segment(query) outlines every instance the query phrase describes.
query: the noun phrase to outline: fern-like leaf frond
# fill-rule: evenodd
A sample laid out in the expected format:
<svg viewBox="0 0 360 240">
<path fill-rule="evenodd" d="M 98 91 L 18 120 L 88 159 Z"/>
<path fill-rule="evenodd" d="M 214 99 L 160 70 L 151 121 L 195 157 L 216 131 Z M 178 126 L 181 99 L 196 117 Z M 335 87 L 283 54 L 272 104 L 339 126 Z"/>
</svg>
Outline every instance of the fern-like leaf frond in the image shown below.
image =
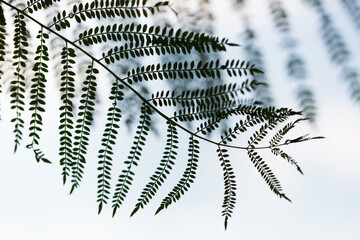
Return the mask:
<svg viewBox="0 0 360 240">
<path fill-rule="evenodd" d="M 261 126 L 260 129 L 253 134 L 248 141 L 248 147 L 247 151 L 249 158 L 270 188 L 273 192 L 281 198 L 284 198 L 291 202 L 289 198 L 283 193 L 281 185 L 279 181 L 260 155 L 254 150 L 256 145 L 258 145 L 265 137 L 269 133 L 268 131 L 273 129 L 278 122 L 270 122 Z"/>
<path fill-rule="evenodd" d="M 44 33 L 42 28 L 37 36 L 41 44 L 37 48 L 36 52 L 35 61 L 36 61 L 34 65 L 33 70 L 35 72 L 34 77 L 31 81 L 34 83 L 31 85 L 30 96 L 30 106 L 29 111 L 32 112 L 30 123 L 29 131 L 30 131 L 29 137 L 32 138 L 32 143 L 28 145 L 28 148 L 32 148 L 36 156 L 36 160 L 39 161 L 45 160 L 42 155 L 36 153 L 34 147 L 35 145 L 39 145 L 39 138 L 40 140 L 39 132 L 42 131 L 41 125 L 43 125 L 41 113 L 45 112 L 44 106 L 45 104 L 45 87 L 47 80 L 45 75 L 48 71 L 48 67 L 47 63 L 49 60 L 48 48 L 45 44 L 45 40 L 49 38 L 48 34 Z M 48 162 L 47 158 L 45 162 Z"/>
<path fill-rule="evenodd" d="M 113 198 L 113 216 L 115 215 L 117 210 L 122 204 L 125 199 L 128 192 L 133 181 L 133 176 L 135 175 L 132 169 L 133 166 L 137 166 L 141 156 L 144 146 L 145 148 L 146 138 L 150 130 L 151 120 L 150 114 L 151 116 L 151 111 L 149 107 L 144 104 L 141 109 L 141 113 L 139 124 L 137 127 L 136 135 L 127 160 L 124 162 L 127 167 L 124 171 L 123 169 L 118 179 L 118 181 Z"/>
<path fill-rule="evenodd" d="M 81 3 L 73 6 L 72 12 L 68 13 L 64 10 L 53 17 L 53 24 L 50 26 L 54 26 L 56 30 L 60 31 L 60 30 L 68 28 L 71 26 L 70 19 L 74 18 L 78 24 L 89 19 L 99 19 L 120 17 L 123 18 L 137 18 L 143 16 L 147 17 L 149 14 L 153 14 L 157 11 L 162 7 L 169 6 L 169 2 L 165 1 L 161 2 L 158 2 L 152 6 L 146 6 L 147 0 L 140 1 L 138 0 L 131 1 L 127 0 L 117 0 L 113 1 L 103 0 L 96 0 L 89 3 Z"/>
<path fill-rule="evenodd" d="M 207 89 L 187 90 L 183 91 L 180 95 L 175 96 L 175 91 L 159 91 L 154 94 L 152 94 L 151 99 L 152 103 L 156 106 L 175 106 L 179 104 L 183 107 L 192 107 L 197 106 L 211 108 L 210 106 L 216 106 L 225 102 L 233 101 L 239 99 L 239 95 L 254 90 L 257 85 L 259 85 L 256 80 L 249 81 L 247 78 L 239 87 L 236 83 L 225 84 L 208 88 Z"/>
<path fill-rule="evenodd" d="M 188 153 L 189 158 L 188 160 L 187 167 L 182 177 L 178 183 L 167 196 L 163 199 L 161 204 L 158 208 L 155 214 L 157 214 L 162 210 L 170 205 L 174 202 L 178 201 L 185 192 L 188 191 L 195 178 L 196 172 L 198 165 L 197 165 L 199 158 L 199 148 L 200 148 L 198 140 L 194 139 L 194 135 L 190 136 L 190 137 Z"/>
<path fill-rule="evenodd" d="M 99 202 L 98 213 L 100 213 L 104 204 L 107 204 L 108 196 L 110 193 L 110 186 L 112 159 L 113 151 L 113 147 L 111 147 L 115 145 L 116 136 L 118 133 L 117 129 L 120 127 L 118 124 L 121 118 L 121 111 L 118 106 L 120 101 L 124 100 L 124 94 L 121 89 L 125 88 L 116 81 L 113 85 L 110 98 L 113 102 L 112 106 L 109 108 L 107 116 L 108 116 L 106 125 L 102 140 L 102 149 L 99 150 L 99 156 L 98 154 L 99 161 L 99 165 L 98 169 L 100 173 L 98 176 L 98 198 L 97 202 Z"/>
<path fill-rule="evenodd" d="M 273 147 L 280 143 L 280 142 L 283 138 L 290 130 L 294 128 L 296 124 L 302 121 L 306 120 L 308 119 L 300 118 L 293 122 L 287 124 L 275 134 L 269 142 L 271 147 L 272 145 Z"/>
<path fill-rule="evenodd" d="M 163 158 L 161 160 L 160 165 L 155 172 L 150 178 L 151 181 L 146 185 L 142 192 L 140 197 L 137 202 L 135 207 L 131 214 L 132 217 L 139 209 L 144 207 L 156 193 L 158 189 L 164 181 L 175 163 L 174 161 L 176 158 L 177 152 L 176 152 L 178 141 L 177 130 L 175 126 L 170 122 L 168 122 L 167 136 L 167 140 L 165 150 L 163 154 Z"/>
<path fill-rule="evenodd" d="M 220 71 L 226 71 L 230 77 L 253 75 L 262 71 L 256 68 L 248 63 L 232 60 L 227 60 L 224 65 L 220 65 L 220 60 L 215 61 L 208 61 L 206 62 L 200 61 L 196 64 L 193 60 L 190 63 L 186 62 L 172 62 L 164 63 L 163 65 L 159 64 L 152 64 L 147 66 L 139 67 L 135 68 L 128 72 L 127 81 L 131 84 L 134 82 L 138 82 L 151 80 L 178 79 L 211 78 L 213 79 L 221 77 Z"/>
<path fill-rule="evenodd" d="M 10 92 L 11 92 L 10 97 L 12 98 L 11 102 L 11 109 L 15 109 L 17 115 L 11 120 L 15 125 L 14 131 L 15 137 L 15 144 L 14 151 L 16 152 L 22 138 L 22 128 L 24 128 L 24 121 L 21 117 L 21 113 L 24 111 L 25 101 L 24 103 L 25 95 L 25 78 L 23 72 L 26 67 L 27 56 L 28 52 L 27 48 L 29 44 L 27 35 L 26 23 L 24 20 L 25 17 L 19 12 L 17 12 L 14 17 L 15 34 L 13 39 L 15 50 L 14 48 L 13 57 L 14 60 L 13 65 L 15 68 L 14 74 L 15 78 L 11 83 Z"/>
<path fill-rule="evenodd" d="M 104 60 L 108 64 L 112 64 L 123 59 L 138 58 L 148 56 L 162 55 L 173 54 L 190 54 L 191 49 L 188 49 L 182 46 L 164 46 L 160 45 L 138 46 L 136 47 L 134 43 L 130 42 L 130 44 L 126 43 L 122 46 L 118 47 L 119 46 L 112 48 L 106 52 L 102 53 L 102 58 L 99 60 Z"/>
<path fill-rule="evenodd" d="M 224 198 L 222 207 L 223 209 L 222 214 L 225 218 L 224 222 L 225 230 L 227 229 L 228 219 L 230 218 L 236 203 L 236 185 L 235 174 L 232 167 L 229 159 L 227 158 L 229 157 L 228 150 L 220 147 L 220 145 L 218 145 L 217 153 L 223 169 L 224 187 L 225 189 L 224 194 Z"/>
<path fill-rule="evenodd" d="M 75 78 L 74 80 L 75 73 L 72 69 L 75 62 L 74 58 L 77 56 L 74 49 L 67 46 L 67 45 L 62 49 L 61 56 L 61 64 L 63 67 L 61 74 L 60 92 L 62 93 L 61 98 L 62 104 L 59 109 L 60 113 L 60 122 L 59 126 L 60 134 L 60 144 L 59 153 L 61 157 L 60 161 L 60 165 L 63 166 L 62 172 L 63 178 L 63 183 L 64 185 L 69 174 L 72 163 L 72 130 L 74 129 L 73 114 L 74 107 L 73 106 L 73 101 L 72 101 L 75 96 Z"/>
<path fill-rule="evenodd" d="M 156 53 L 157 55 L 164 54 L 189 54 L 193 49 L 200 53 L 221 51 L 225 51 L 227 46 L 233 46 L 237 44 L 229 43 L 228 39 L 211 36 L 201 33 L 197 33 L 172 29 L 174 28 L 164 28 L 138 24 L 130 23 L 132 24 L 116 24 L 104 26 L 99 26 L 85 30 L 84 32 L 80 33 L 78 39 L 75 41 L 86 46 L 111 41 L 117 42 L 124 41 L 130 42 L 129 45 L 125 45 L 120 47 L 116 47 L 108 53 L 108 56 L 115 54 L 115 56 L 130 56 L 135 57 L 134 53 L 142 53 L 148 56 Z"/>
<path fill-rule="evenodd" d="M 289 164 L 290 162 L 290 164 L 295 166 L 298 172 L 301 172 L 299 173 L 303 174 L 303 172 L 301 168 L 295 160 L 296 159 L 294 159 L 289 155 L 279 148 L 271 148 L 271 152 L 276 156 L 280 156 L 284 159 L 288 161 Z"/>
<path fill-rule="evenodd" d="M 223 116 L 228 116 L 237 105 L 235 101 L 231 101 L 222 103 L 224 105 L 216 106 L 210 106 L 198 107 L 200 106 L 181 109 L 175 113 L 174 111 L 174 115 L 171 119 L 177 122 L 178 121 L 184 122 L 185 121 L 190 121 L 210 119 L 221 119 L 225 117 Z"/>
<path fill-rule="evenodd" d="M 221 142 L 225 144 L 231 142 L 237 138 L 239 134 L 247 131 L 249 127 L 253 127 L 264 122 L 266 120 L 261 116 L 262 117 L 252 116 L 248 116 L 247 115 L 246 120 L 241 120 L 235 124 L 236 125 L 232 128 L 230 128 L 224 132 L 221 136 Z"/>
<path fill-rule="evenodd" d="M 279 181 L 260 155 L 255 151 L 253 149 L 249 149 L 247 152 L 250 159 L 252 163 L 253 163 L 257 170 L 261 175 L 272 191 L 281 198 L 285 198 L 287 200 L 291 202 L 291 200 L 282 192 L 282 188 L 280 183 Z"/>
<path fill-rule="evenodd" d="M 87 152 L 87 146 L 89 141 L 90 129 L 93 119 L 93 114 L 95 103 L 94 103 L 96 96 L 96 88 L 97 84 L 95 81 L 97 76 L 94 76 L 100 72 L 94 66 L 94 62 L 93 62 L 86 71 L 87 76 L 84 82 L 83 93 L 81 97 L 78 116 L 79 116 L 76 127 L 75 131 L 74 142 L 74 147 L 72 153 L 73 157 L 72 172 L 72 185 L 70 193 L 78 186 L 82 178 L 83 171 L 84 165 L 86 162 L 85 155 Z"/>
<path fill-rule="evenodd" d="M 269 132 L 269 130 L 275 129 L 274 128 L 276 124 L 275 122 L 268 122 L 270 123 L 266 123 L 260 127 L 260 129 L 253 134 L 248 141 L 248 148 L 255 148 L 255 145 L 258 145 L 266 136 Z"/>
<path fill-rule="evenodd" d="M 287 124 L 276 133 L 269 142 L 271 151 L 275 156 L 279 156 L 280 155 L 283 159 L 287 160 L 290 164 L 294 165 L 301 174 L 303 174 L 303 172 L 297 162 L 290 156 L 282 150 L 280 148 L 276 147 L 287 133 L 292 129 L 294 128 L 296 124 L 307 119 L 306 119 L 300 118 L 302 119 L 298 119 L 295 121 Z"/>
</svg>

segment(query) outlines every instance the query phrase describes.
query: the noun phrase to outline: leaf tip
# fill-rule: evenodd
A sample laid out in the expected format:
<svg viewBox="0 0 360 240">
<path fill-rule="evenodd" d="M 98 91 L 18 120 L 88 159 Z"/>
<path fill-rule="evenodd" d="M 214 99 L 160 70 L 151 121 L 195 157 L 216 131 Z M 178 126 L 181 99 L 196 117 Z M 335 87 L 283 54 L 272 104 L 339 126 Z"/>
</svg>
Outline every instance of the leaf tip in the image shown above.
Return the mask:
<svg viewBox="0 0 360 240">
<path fill-rule="evenodd" d="M 135 208 L 130 215 L 131 218 L 139 209 L 139 207 L 135 207 Z"/>
<path fill-rule="evenodd" d="M 157 210 L 154 215 L 158 215 L 157 214 L 164 209 L 164 207 L 162 204 Z"/>
</svg>

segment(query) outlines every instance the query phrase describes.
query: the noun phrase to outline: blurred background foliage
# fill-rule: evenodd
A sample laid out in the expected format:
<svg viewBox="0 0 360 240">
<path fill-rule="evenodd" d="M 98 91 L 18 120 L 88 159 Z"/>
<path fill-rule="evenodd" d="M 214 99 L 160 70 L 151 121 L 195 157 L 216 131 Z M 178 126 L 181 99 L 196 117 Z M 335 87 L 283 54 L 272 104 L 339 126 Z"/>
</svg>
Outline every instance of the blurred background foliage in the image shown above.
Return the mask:
<svg viewBox="0 0 360 240">
<path fill-rule="evenodd" d="M 311 122 L 315 123 L 318 109 L 317 94 L 322 89 L 315 89 L 314 79 L 309 72 L 309 68 L 315 68 L 318 66 L 309 66 L 308 61 L 309 51 L 313 51 L 312 54 L 319 54 L 315 51 L 302 47 L 294 28 L 292 17 L 287 8 L 294 1 L 270 0 L 263 1 L 233 0 L 231 4 L 231 11 L 225 14 L 236 16 L 234 18 L 227 16 L 233 34 L 238 36 L 238 40 L 242 47 L 234 50 L 245 59 L 247 59 L 266 73 L 254 77 L 268 84 L 257 87 L 256 99 L 266 105 L 276 105 L 278 96 L 274 92 L 271 85 L 278 80 L 271 77 L 267 72 L 269 63 L 273 63 L 272 56 L 265 57 L 263 51 L 274 46 L 269 45 L 261 48 L 257 42 L 263 41 L 264 31 L 271 31 L 273 35 L 279 39 L 278 52 L 285 55 L 283 63 L 279 61 L 275 63 L 281 66 L 289 84 L 289 88 L 292 92 L 297 103 L 297 109 L 301 109 L 306 117 L 311 118 Z M 307 11 L 303 13 L 304 17 L 308 17 L 309 12 L 317 17 L 314 23 L 318 29 L 318 36 L 307 36 L 320 39 L 324 48 L 327 52 L 327 57 L 323 62 L 331 62 L 334 68 L 340 70 L 337 78 L 342 80 L 348 89 L 349 98 L 356 104 L 354 111 L 360 103 L 359 62 L 352 56 L 352 52 L 358 50 L 350 48 L 342 31 L 345 26 L 338 23 L 331 13 L 335 9 L 329 9 L 329 2 L 318 0 L 297 0 L 296 2 L 305 6 Z M 174 9 L 178 9 L 180 26 L 188 29 L 213 33 L 217 18 L 224 18 L 224 13 L 219 13 L 217 6 L 222 3 L 214 0 L 199 0 L 195 1 L 179 1 L 175 3 Z M 332 1 L 331 8 L 336 1 L 340 8 L 335 11 L 342 11 L 352 24 L 351 28 L 356 33 L 360 27 L 360 2 L 356 0 L 340 0 Z M 267 11 L 267 15 L 261 17 L 272 23 L 272 29 L 259 28 L 255 23 L 259 20 L 253 9 L 263 13 Z M 323 87 L 331 87 L 331 83 L 329 85 Z"/>
</svg>

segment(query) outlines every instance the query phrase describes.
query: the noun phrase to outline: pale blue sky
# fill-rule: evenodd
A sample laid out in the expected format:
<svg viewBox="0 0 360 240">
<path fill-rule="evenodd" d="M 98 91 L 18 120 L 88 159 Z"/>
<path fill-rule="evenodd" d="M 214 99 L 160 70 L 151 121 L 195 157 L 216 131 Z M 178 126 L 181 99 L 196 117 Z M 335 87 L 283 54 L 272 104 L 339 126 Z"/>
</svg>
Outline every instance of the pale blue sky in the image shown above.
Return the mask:
<svg viewBox="0 0 360 240">
<path fill-rule="evenodd" d="M 13 137 L 6 97 L 2 95 L 1 147 L 0 176 L 1 187 L 0 210 L 0 240 L 57 240 L 92 239 L 123 240 L 154 239 L 160 240 L 237 239 L 255 240 L 270 239 L 283 240 L 287 239 L 298 240 L 302 239 L 351 240 L 360 239 L 358 228 L 360 224 L 360 165 L 359 161 L 360 151 L 358 136 L 360 132 L 360 108 L 349 100 L 347 86 L 339 79 L 339 71 L 328 61 L 327 54 L 317 33 L 319 26 L 315 13 L 302 5 L 300 0 L 286 1 L 294 31 L 309 67 L 310 76 L 319 104 L 319 115 L 316 128 L 302 123 L 293 133 L 293 137 L 309 133 L 313 135 L 324 135 L 327 139 L 289 146 L 287 150 L 300 163 L 305 175 L 301 176 L 294 168 L 281 159 L 264 154 L 280 180 L 287 195 L 293 200 L 292 204 L 277 197 L 270 191 L 243 151 L 232 152 L 232 161 L 237 173 L 238 191 L 237 204 L 233 216 L 229 221 L 228 231 L 224 231 L 221 209 L 223 189 L 221 168 L 214 147 L 203 143 L 198 175 L 195 183 L 191 189 L 180 201 L 158 215 L 153 216 L 158 204 L 176 182 L 185 167 L 186 151 L 181 152 L 175 170 L 156 197 L 146 208 L 138 212 L 133 218 L 128 218 L 138 196 L 161 156 L 163 139 L 151 138 L 140 167 L 136 169 L 137 179 L 126 202 L 115 218 L 111 218 L 111 208 L 105 208 L 101 215 L 97 215 L 96 192 L 97 161 L 96 156 L 103 128 L 103 120 L 99 119 L 93 132 L 92 141 L 83 182 L 73 195 L 69 196 L 69 189 L 63 186 L 57 159 L 58 140 L 57 131 L 57 101 L 53 100 L 45 118 L 47 122 L 42 139 L 43 148 L 55 164 L 49 165 L 36 163 L 30 150 L 22 148 L 13 156 Z M 292 89 L 283 70 L 283 61 L 285 54 L 281 53 L 278 34 L 274 34 L 265 0 L 253 0 L 250 12 L 256 28 L 262 28 L 259 44 L 264 49 L 270 78 L 278 80 L 274 84 L 275 93 L 279 104 L 295 106 Z M 360 52 L 359 42 L 360 34 L 344 14 L 339 1 L 329 0 L 327 9 L 333 14 L 337 26 L 346 26 L 341 30 L 353 52 L 353 62 L 359 66 Z M 240 41 L 236 32 L 229 29 L 236 24 L 230 22 L 240 18 L 230 14 L 229 6 L 216 4 L 219 15 L 219 34 L 236 42 Z M 117 151 L 118 157 L 114 167 L 120 167 L 128 152 L 131 136 L 126 136 L 127 131 L 123 129 L 125 137 L 120 140 Z M 232 58 L 241 56 L 239 51 L 231 49 Z M 187 136 L 182 134 L 180 138 L 187 142 Z"/>
</svg>

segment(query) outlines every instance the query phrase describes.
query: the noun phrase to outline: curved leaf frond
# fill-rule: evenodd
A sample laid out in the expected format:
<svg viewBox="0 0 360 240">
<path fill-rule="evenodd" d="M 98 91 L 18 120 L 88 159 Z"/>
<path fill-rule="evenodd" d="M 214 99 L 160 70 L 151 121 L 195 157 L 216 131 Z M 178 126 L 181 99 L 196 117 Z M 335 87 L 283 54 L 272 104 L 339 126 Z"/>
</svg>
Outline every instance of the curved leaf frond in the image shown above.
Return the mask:
<svg viewBox="0 0 360 240">
<path fill-rule="evenodd" d="M 197 165 L 199 158 L 200 149 L 199 142 L 198 140 L 194 139 L 194 135 L 190 136 L 190 137 L 188 153 L 189 158 L 188 160 L 187 167 L 182 177 L 178 183 L 167 196 L 163 199 L 161 204 L 158 208 L 155 214 L 157 214 L 162 210 L 170 205 L 174 202 L 178 201 L 185 192 L 188 191 L 191 185 L 196 177 L 196 172 L 198 165 Z"/>
<path fill-rule="evenodd" d="M 282 192 L 282 188 L 280 183 L 279 181 L 260 155 L 255 151 L 253 149 L 249 149 L 248 151 L 248 155 L 252 163 L 253 163 L 257 170 L 261 175 L 272 191 L 281 198 L 285 198 L 287 200 L 291 202 L 291 200 Z"/>
<path fill-rule="evenodd" d="M 275 146 L 280 143 L 280 142 L 283 138 L 290 130 L 294 128 L 296 124 L 302 121 L 306 120 L 308 119 L 300 118 L 293 122 L 287 124 L 275 134 L 269 142 L 271 146 Z"/>
<path fill-rule="evenodd" d="M 102 149 L 99 150 L 99 156 L 98 154 L 99 161 L 99 165 L 98 170 L 101 172 L 98 176 L 98 196 L 97 196 L 99 204 L 98 209 L 98 213 L 100 213 L 104 204 L 107 204 L 108 196 L 110 193 L 110 186 L 112 159 L 113 151 L 113 147 L 117 138 L 118 131 L 116 129 L 120 128 L 119 124 L 121 117 L 121 111 L 118 105 L 120 101 L 124 100 L 124 94 L 121 89 L 125 88 L 117 81 L 114 82 L 112 87 L 110 100 L 113 100 L 113 104 L 108 110 L 108 116 L 106 125 L 102 140 Z"/>
<path fill-rule="evenodd" d="M 162 184 L 165 180 L 167 175 L 169 174 L 172 169 L 172 167 L 175 163 L 176 156 L 177 154 L 176 150 L 178 147 L 178 134 L 176 129 L 171 122 L 167 122 L 168 126 L 167 133 L 168 131 L 165 150 L 163 154 L 163 158 L 161 160 L 160 165 L 155 172 L 150 178 L 151 181 L 146 185 L 142 192 L 140 197 L 137 202 L 134 209 L 131 214 L 132 216 L 141 208 L 148 204 L 150 200 L 156 193 L 158 189 Z"/>
<path fill-rule="evenodd" d="M 271 130 L 275 127 L 276 123 L 277 122 L 270 122 L 272 123 L 265 124 L 260 127 L 260 129 L 253 134 L 248 141 L 248 148 L 247 152 L 250 159 L 252 163 L 253 163 L 257 170 L 261 175 L 272 191 L 281 198 L 283 197 L 289 201 L 291 200 L 282 192 L 282 188 L 279 181 L 277 179 L 270 168 L 267 165 L 261 156 L 254 150 L 256 145 L 265 138 L 265 137 L 269 132 L 269 130 Z"/>
<path fill-rule="evenodd" d="M 297 162 L 290 156 L 282 150 L 280 148 L 276 147 L 287 133 L 292 129 L 294 128 L 296 124 L 307 119 L 306 119 L 300 118 L 302 119 L 298 119 L 295 121 L 287 124 L 275 134 L 269 142 L 271 151 L 275 156 L 279 156 L 280 155 L 283 159 L 287 160 L 290 164 L 294 165 L 301 174 L 303 174 L 303 172 Z"/>
<path fill-rule="evenodd" d="M 83 83 L 84 84 L 83 91 L 84 92 L 81 96 L 80 104 L 79 109 L 77 124 L 75 128 L 74 147 L 72 153 L 73 160 L 72 169 L 72 186 L 70 192 L 71 193 L 78 187 L 82 178 L 83 171 L 86 161 L 85 156 L 87 152 L 87 146 L 89 141 L 90 129 L 93 119 L 93 114 L 95 103 L 96 93 L 96 89 L 97 83 L 95 82 L 96 76 L 99 72 L 94 66 L 94 61 L 88 68 L 86 71 L 87 76 Z"/>
<path fill-rule="evenodd" d="M 139 162 L 144 146 L 145 148 L 146 138 L 150 130 L 151 122 L 151 111 L 148 106 L 143 105 L 141 109 L 141 113 L 139 124 L 137 127 L 136 135 L 127 160 L 125 161 L 125 165 L 127 165 L 127 169 L 123 170 L 118 179 L 118 183 L 116 185 L 115 192 L 113 198 L 113 216 L 115 215 L 117 210 L 122 204 L 125 199 L 128 192 L 133 181 L 134 172 L 132 170 L 132 166 L 138 166 L 138 160 Z"/>
</svg>

